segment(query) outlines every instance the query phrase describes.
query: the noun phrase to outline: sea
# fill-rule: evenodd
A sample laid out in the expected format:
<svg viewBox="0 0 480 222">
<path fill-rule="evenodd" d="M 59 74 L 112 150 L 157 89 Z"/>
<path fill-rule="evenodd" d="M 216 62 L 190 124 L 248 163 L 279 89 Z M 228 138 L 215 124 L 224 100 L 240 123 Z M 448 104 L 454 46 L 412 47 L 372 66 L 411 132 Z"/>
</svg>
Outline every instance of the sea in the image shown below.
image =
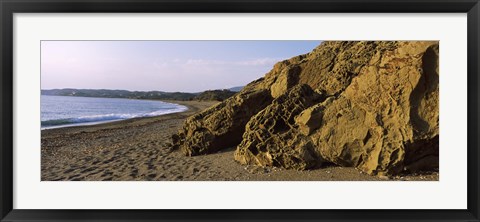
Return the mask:
<svg viewBox="0 0 480 222">
<path fill-rule="evenodd" d="M 186 106 L 159 101 L 113 98 L 76 97 L 70 96 L 53 96 L 41 95 L 41 128 L 45 129 L 79 125 L 89 125 L 141 117 L 150 117 L 186 111 L 188 109 Z"/>
</svg>

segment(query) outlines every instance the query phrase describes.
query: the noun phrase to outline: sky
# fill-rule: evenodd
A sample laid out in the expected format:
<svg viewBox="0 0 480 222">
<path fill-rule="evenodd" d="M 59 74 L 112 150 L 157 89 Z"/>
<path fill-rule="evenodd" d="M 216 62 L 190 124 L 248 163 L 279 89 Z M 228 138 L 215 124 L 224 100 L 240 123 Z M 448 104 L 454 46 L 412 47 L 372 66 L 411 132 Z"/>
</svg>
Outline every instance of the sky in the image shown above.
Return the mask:
<svg viewBox="0 0 480 222">
<path fill-rule="evenodd" d="M 225 89 L 238 86 L 243 86 L 254 80 L 264 76 L 273 66 L 276 62 L 309 52 L 321 43 L 321 41 L 41 41 L 41 89 L 75 88 L 80 89 L 116 89 L 144 91 L 189 92 L 197 92 L 214 89 Z"/>
</svg>

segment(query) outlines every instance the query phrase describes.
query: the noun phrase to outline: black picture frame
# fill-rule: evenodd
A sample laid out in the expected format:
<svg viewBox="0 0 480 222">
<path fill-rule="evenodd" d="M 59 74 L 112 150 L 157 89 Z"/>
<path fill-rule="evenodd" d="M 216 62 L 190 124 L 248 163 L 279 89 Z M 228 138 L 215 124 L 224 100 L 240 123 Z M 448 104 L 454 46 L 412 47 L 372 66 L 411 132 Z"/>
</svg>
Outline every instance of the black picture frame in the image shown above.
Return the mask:
<svg viewBox="0 0 480 222">
<path fill-rule="evenodd" d="M 479 23 L 480 4 L 478 0 L 339 0 L 335 1 L 327 0 L 180 0 L 71 0 L 0 0 L 1 22 L 1 58 L 0 62 L 1 72 L 1 90 L 0 102 L 1 106 L 0 151 L 0 221 L 225 221 L 229 220 L 236 221 L 376 221 L 479 221 L 479 137 L 478 127 L 479 95 Z M 93 13 L 151 13 L 155 12 L 168 13 L 176 12 L 183 13 L 294 13 L 456 13 L 467 13 L 468 27 L 468 174 L 468 209 L 464 210 L 29 210 L 13 209 L 13 123 L 13 13 Z"/>
</svg>

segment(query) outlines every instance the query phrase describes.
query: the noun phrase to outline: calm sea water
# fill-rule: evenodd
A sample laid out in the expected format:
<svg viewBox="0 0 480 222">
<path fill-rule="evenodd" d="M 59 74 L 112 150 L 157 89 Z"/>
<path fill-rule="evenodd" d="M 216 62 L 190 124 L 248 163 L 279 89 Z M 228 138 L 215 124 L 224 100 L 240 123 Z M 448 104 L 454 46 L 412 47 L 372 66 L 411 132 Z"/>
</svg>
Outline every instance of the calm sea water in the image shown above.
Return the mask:
<svg viewBox="0 0 480 222">
<path fill-rule="evenodd" d="M 187 107 L 181 105 L 157 101 L 128 99 L 108 98 L 77 97 L 63 96 L 49 96 L 41 95 L 41 125 L 42 129 L 68 126 L 75 125 L 83 125 L 94 124 L 111 121 L 127 119 L 139 117 L 146 117 L 155 116 L 185 111 Z"/>
</svg>

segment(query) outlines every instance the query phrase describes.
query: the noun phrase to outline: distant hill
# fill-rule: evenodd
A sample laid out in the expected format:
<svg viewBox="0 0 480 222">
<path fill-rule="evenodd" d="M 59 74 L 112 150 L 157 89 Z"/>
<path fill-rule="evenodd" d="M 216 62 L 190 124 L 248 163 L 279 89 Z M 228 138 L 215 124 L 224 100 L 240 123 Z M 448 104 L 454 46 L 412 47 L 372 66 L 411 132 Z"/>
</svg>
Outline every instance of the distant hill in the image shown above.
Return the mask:
<svg viewBox="0 0 480 222">
<path fill-rule="evenodd" d="M 236 92 L 224 89 L 225 90 L 211 90 L 205 91 L 201 93 L 194 98 L 195 100 L 206 101 L 222 101 L 234 95 Z"/>
<path fill-rule="evenodd" d="M 67 88 L 65 89 L 59 89 L 41 90 L 41 95 L 66 96 L 89 97 L 112 98 L 146 99 L 171 100 L 179 100 L 183 101 L 190 100 L 213 100 L 222 101 L 236 93 L 228 90 L 211 90 L 200 93 L 171 92 L 155 91 L 134 91 L 120 90 L 98 89 L 77 89 Z"/>
<path fill-rule="evenodd" d="M 236 86 L 238 87 L 234 87 L 227 89 L 230 91 L 237 92 L 241 91 L 244 87 L 245 86 Z"/>
<path fill-rule="evenodd" d="M 142 99 L 161 99 L 184 100 L 190 100 L 194 98 L 197 94 L 193 93 L 173 92 L 151 91 L 135 91 L 119 90 L 97 89 L 72 89 L 68 88 L 66 89 L 62 89 L 42 90 L 41 93 L 43 95 L 68 96 L 89 97 L 114 98 L 119 98 Z"/>
</svg>

